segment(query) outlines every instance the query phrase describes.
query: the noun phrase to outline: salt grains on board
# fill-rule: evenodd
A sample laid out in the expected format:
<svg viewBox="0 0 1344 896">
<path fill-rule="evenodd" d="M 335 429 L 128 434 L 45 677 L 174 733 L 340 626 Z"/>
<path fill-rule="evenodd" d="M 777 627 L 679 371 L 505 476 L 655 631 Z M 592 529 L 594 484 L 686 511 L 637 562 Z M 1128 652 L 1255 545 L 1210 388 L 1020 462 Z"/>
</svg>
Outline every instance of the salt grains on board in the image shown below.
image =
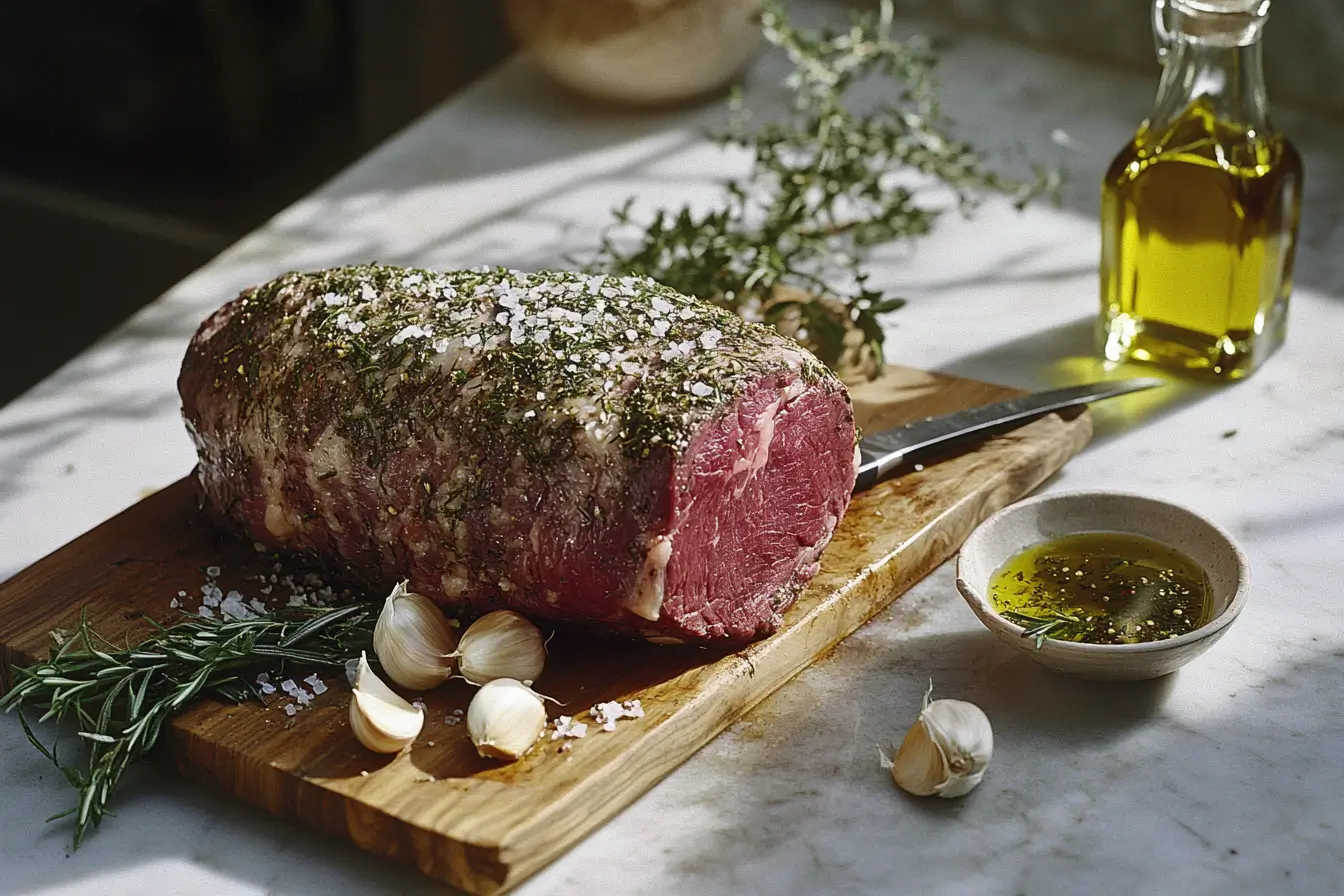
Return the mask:
<svg viewBox="0 0 1344 896">
<path fill-rule="evenodd" d="M 614 731 L 618 720 L 625 718 L 633 719 L 643 717 L 645 713 L 639 700 L 633 700 L 622 703 L 615 701 L 610 701 L 594 705 L 590 711 L 594 719 L 604 731 Z"/>
</svg>

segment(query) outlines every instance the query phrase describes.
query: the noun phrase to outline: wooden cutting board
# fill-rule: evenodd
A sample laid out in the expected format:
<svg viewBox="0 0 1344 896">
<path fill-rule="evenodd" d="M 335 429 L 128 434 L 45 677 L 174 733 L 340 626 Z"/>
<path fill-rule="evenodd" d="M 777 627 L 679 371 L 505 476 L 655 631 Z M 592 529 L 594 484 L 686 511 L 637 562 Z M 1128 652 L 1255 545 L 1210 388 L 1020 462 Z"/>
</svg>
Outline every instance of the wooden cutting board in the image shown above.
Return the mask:
<svg viewBox="0 0 1344 896">
<path fill-rule="evenodd" d="M 452 711 L 466 708 L 472 690 L 458 680 L 424 697 L 428 710 L 426 729 L 412 749 L 390 760 L 362 750 L 348 729 L 346 682 L 327 674 L 332 689 L 291 719 L 279 707 L 201 702 L 175 719 L 165 737 L 165 751 L 180 772 L 276 813 L 344 838 L 370 852 L 414 864 L 426 874 L 479 894 L 498 893 L 519 883 L 629 804 L 736 719 L 870 618 L 953 553 L 985 516 L 1032 491 L 1084 445 L 1091 435 L 1090 417 L 1085 412 L 1068 420 L 1052 415 L 967 453 L 889 481 L 856 498 L 823 558 L 822 569 L 773 636 L 737 651 L 617 642 L 559 632 L 537 689 L 563 702 L 550 715 L 571 714 L 591 724 L 585 739 L 541 742 L 521 761 L 507 766 L 477 758 L 463 724 L 447 724 Z M 206 566 L 222 566 L 220 586 L 258 597 L 252 575 L 271 572 L 270 560 L 218 533 L 197 513 L 194 485 L 189 477 L 146 499 L 0 585 L 0 687 L 11 663 L 24 664 L 47 653 L 51 628 L 72 626 L 83 608 L 96 629 L 112 639 L 138 631 L 143 617 L 172 618 L 169 602 L 183 589 L 198 600 Z M 880 380 L 852 390 L 859 421 L 869 431 L 1014 395 L 1000 386 L 894 367 Z M 593 726 L 586 709 L 600 701 L 640 699 L 646 716 L 620 721 L 612 733 Z"/>
</svg>

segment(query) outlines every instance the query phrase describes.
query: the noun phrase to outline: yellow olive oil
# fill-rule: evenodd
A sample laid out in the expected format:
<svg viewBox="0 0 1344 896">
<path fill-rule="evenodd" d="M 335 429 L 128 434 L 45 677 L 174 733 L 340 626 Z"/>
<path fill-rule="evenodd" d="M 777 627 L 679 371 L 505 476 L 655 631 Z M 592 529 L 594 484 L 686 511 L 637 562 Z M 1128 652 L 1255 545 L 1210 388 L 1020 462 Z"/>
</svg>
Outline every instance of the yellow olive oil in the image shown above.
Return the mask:
<svg viewBox="0 0 1344 896">
<path fill-rule="evenodd" d="M 1088 532 L 1069 535 L 1026 548 L 994 573 L 989 584 L 989 601 L 996 612 L 1028 630 L 1026 634 L 1042 638 L 1101 644 L 1137 643 L 1178 637 L 1208 623 L 1212 613 L 1212 588 L 1206 572 L 1188 556 L 1158 541 L 1126 533 Z"/>
<path fill-rule="evenodd" d="M 1246 376 L 1283 341 L 1300 203 L 1302 164 L 1290 141 L 1276 133 L 1264 134 L 1220 120 L 1203 102 L 1196 102 L 1159 133 L 1144 127 L 1113 161 L 1102 183 L 1102 311 L 1099 340 L 1103 354 L 1111 361 L 1140 360 L 1232 378 Z"/>
</svg>

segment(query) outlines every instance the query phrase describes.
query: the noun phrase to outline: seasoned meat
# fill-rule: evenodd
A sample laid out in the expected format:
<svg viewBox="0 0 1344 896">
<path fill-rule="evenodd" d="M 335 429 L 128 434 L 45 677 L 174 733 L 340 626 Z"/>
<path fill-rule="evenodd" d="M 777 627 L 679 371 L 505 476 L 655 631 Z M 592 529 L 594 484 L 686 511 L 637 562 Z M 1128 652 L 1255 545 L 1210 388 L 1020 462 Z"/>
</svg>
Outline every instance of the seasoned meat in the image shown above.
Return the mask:
<svg viewBox="0 0 1344 896">
<path fill-rule="evenodd" d="M 494 270 L 439 272 L 374 265 L 287 275 L 241 294 L 206 320 L 191 341 L 178 382 L 184 416 L 199 453 L 199 478 L 207 507 L 228 524 L 266 546 L 308 553 L 358 579 L 387 586 L 402 578 L 444 606 L 473 613 L 506 606 L 532 617 L 671 641 L 752 638 L 772 631 L 808 579 L 847 505 L 855 474 L 855 425 L 846 389 L 815 358 L 773 331 L 644 279 Z"/>
</svg>

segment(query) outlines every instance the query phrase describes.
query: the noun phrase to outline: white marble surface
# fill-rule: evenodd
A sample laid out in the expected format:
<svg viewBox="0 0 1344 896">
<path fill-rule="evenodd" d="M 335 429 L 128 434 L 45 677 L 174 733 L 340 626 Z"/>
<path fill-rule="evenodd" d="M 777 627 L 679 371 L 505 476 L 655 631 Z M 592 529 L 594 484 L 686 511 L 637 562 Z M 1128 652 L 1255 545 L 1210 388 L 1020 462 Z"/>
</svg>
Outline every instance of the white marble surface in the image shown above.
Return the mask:
<svg viewBox="0 0 1344 896">
<path fill-rule="evenodd" d="M 1306 151 L 1309 191 L 1303 263 L 1286 348 L 1249 382 L 1224 389 L 1173 387 L 1165 397 L 1137 396 L 1098 410 L 1098 439 L 1048 487 L 1125 487 L 1184 502 L 1217 518 L 1239 538 L 1253 560 L 1254 594 L 1240 622 L 1200 661 L 1160 683 L 1094 686 L 1054 677 L 995 642 L 956 595 L 946 566 L 706 748 L 647 795 L 523 887 L 519 892 L 1065 894 L 1091 891 L 1201 894 L 1344 893 L 1344 712 L 1338 699 L 1344 655 L 1344 559 L 1344 264 L 1331 257 L 1341 244 L 1341 130 L 1297 116 L 1279 116 Z M 185 341 L 199 319 L 242 287 L 289 269 L 368 259 L 441 265 L 555 263 L 564 251 L 589 246 L 607 208 L 635 191 L 651 203 L 693 193 L 733 163 L 702 147 L 695 134 L 716 109 L 633 117 L 593 110 L 548 88 L 526 63 L 512 63 L 226 253 L 0 415 L 0 575 L 4 577 L 191 468 L 194 456 L 178 420 L 174 381 Z M 913 253 L 892 249 L 877 266 L 883 283 L 913 299 L 892 321 L 890 356 L 905 363 L 1029 387 L 1088 376 L 1088 328 L 1097 303 L 1095 185 L 1104 164 L 1145 111 L 1153 84 L 979 39 L 953 41 L 944 68 L 949 106 L 978 141 L 1041 148 L 1057 126 L 1096 151 L 1073 153 L 1065 206 L 1017 213 L 992 204 L 972 223 L 951 217 Z M 40 821 L 70 800 L 65 783 L 28 747 L 11 717 L 0 725 L 0 894 L 297 894 L 438 893 L 443 887 L 145 766 L 130 776 L 115 817 L 74 856 L 65 827 Z M 931 675 L 940 694 L 977 701 L 995 723 L 997 751 L 983 786 L 961 802 L 916 801 L 893 789 L 873 746 L 901 736 Z M 754 77 L 754 102 L 771 104 L 768 62 Z"/>
</svg>

